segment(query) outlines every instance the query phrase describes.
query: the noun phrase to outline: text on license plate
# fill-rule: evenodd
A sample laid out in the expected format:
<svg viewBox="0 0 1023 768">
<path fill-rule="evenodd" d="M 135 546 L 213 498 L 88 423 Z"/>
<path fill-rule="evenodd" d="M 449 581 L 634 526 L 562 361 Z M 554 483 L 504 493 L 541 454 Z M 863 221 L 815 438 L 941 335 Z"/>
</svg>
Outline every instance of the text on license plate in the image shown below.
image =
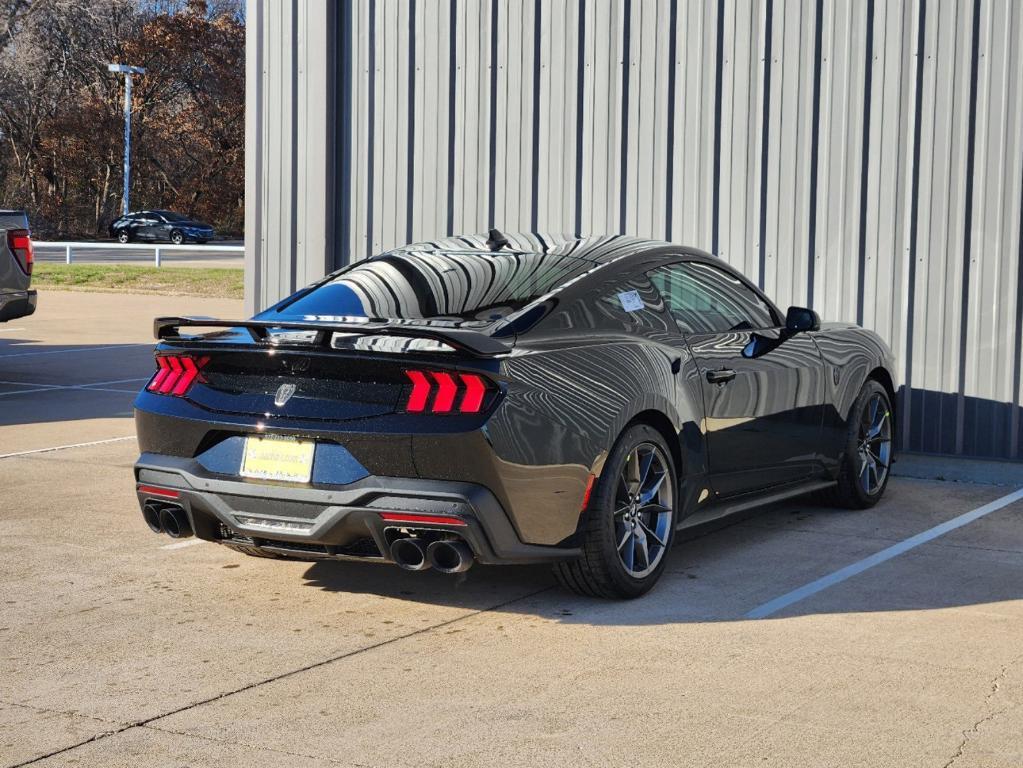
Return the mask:
<svg viewBox="0 0 1023 768">
<path fill-rule="evenodd" d="M 263 437 L 247 437 L 240 472 L 243 476 L 255 478 L 307 483 L 311 477 L 315 445 L 313 441 L 303 441 L 291 438 L 265 436 Z"/>
</svg>

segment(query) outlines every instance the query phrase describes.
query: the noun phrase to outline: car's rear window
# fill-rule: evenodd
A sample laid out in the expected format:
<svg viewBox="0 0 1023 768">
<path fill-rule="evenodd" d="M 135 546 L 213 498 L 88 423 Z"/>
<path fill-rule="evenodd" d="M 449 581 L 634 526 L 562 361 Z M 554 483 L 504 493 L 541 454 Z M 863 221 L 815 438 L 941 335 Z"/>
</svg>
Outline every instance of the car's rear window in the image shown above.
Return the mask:
<svg viewBox="0 0 1023 768">
<path fill-rule="evenodd" d="M 471 319 L 485 321 L 499 320 L 593 268 L 592 262 L 567 256 L 536 253 L 463 251 L 416 251 L 390 253 L 357 264 L 309 292 L 299 293 L 259 316 L 293 320 L 356 317 L 396 319 Z"/>
</svg>

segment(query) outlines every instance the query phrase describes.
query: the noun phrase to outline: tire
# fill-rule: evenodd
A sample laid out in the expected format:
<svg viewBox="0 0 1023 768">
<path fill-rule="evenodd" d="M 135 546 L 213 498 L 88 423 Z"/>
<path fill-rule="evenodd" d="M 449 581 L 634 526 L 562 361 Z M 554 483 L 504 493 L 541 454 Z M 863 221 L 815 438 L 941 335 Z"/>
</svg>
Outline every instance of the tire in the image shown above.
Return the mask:
<svg viewBox="0 0 1023 768">
<path fill-rule="evenodd" d="M 126 230 L 122 230 L 117 234 L 116 238 L 119 243 L 124 244 L 131 242 L 131 238 L 130 233 Z"/>
<path fill-rule="evenodd" d="M 181 245 L 184 241 L 184 237 L 182 233 L 177 230 L 173 230 L 170 235 L 170 242 L 175 245 Z"/>
<path fill-rule="evenodd" d="M 851 509 L 864 509 L 872 507 L 881 499 L 887 486 L 894 449 L 894 436 L 891 401 L 885 388 L 876 380 L 867 380 L 850 410 L 845 445 L 841 460 L 837 486 L 823 493 L 823 500 L 835 506 Z M 866 436 L 876 428 L 880 429 L 878 437 L 867 440 L 871 450 L 865 455 L 864 451 Z M 875 402 L 878 410 L 874 411 Z"/>
<path fill-rule="evenodd" d="M 577 594 L 609 598 L 636 598 L 649 591 L 663 574 L 675 533 L 677 488 L 677 475 L 671 453 L 662 435 L 648 424 L 637 424 L 628 428 L 619 438 L 607 459 L 584 514 L 580 531 L 582 555 L 576 559 L 556 564 L 553 572 L 561 585 Z M 641 483 L 641 490 L 656 489 L 650 504 L 633 517 L 636 507 L 629 504 L 623 473 L 642 474 L 642 464 L 650 454 L 657 457 L 647 465 L 647 480 Z M 647 558 L 644 566 L 639 535 L 646 544 Z M 632 567 L 626 564 L 631 546 Z M 657 466 L 664 470 L 658 474 Z"/>
</svg>

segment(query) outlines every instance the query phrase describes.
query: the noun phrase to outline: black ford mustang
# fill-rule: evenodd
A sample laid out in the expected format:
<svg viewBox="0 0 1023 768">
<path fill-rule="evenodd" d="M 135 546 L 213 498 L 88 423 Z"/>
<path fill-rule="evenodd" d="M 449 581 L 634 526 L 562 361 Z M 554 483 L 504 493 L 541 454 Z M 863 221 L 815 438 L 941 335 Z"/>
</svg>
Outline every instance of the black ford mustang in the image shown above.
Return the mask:
<svg viewBox="0 0 1023 768">
<path fill-rule="evenodd" d="M 892 354 L 875 334 L 849 323 L 821 325 L 814 311 L 792 307 L 785 316 L 747 279 L 706 253 L 662 242 L 619 236 L 582 239 L 492 233 L 412 245 L 345 267 L 247 321 L 182 318 L 156 319 L 156 373 L 134 403 L 141 454 L 135 468 L 139 502 L 150 528 L 175 536 L 194 535 L 258 556 L 395 562 L 406 569 L 460 572 L 474 564 L 550 561 L 563 584 L 584 594 L 631 597 L 645 593 L 660 576 L 677 529 L 813 490 L 849 507 L 870 507 L 885 491 L 894 443 Z"/>
</svg>

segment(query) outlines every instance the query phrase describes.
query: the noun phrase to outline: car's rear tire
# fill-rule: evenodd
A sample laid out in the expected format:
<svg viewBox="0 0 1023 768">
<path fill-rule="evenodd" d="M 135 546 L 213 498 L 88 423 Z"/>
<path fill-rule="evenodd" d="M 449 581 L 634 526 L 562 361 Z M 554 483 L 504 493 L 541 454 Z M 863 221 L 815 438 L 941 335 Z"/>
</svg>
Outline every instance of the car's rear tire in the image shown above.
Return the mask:
<svg viewBox="0 0 1023 768">
<path fill-rule="evenodd" d="M 892 407 L 888 393 L 880 382 L 872 379 L 865 383 L 851 409 L 847 426 L 846 442 L 841 462 L 837 485 L 823 494 L 823 500 L 833 505 L 851 509 L 865 509 L 873 506 L 881 499 L 887 486 L 894 449 L 894 428 L 892 422 Z"/>
<path fill-rule="evenodd" d="M 635 424 L 621 435 L 609 455 L 594 488 L 581 525 L 581 556 L 574 560 L 556 564 L 553 571 L 562 586 L 583 595 L 613 598 L 634 598 L 643 595 L 653 587 L 663 572 L 674 536 L 676 522 L 677 476 L 671 453 L 661 433 L 647 424 Z"/>
<path fill-rule="evenodd" d="M 178 230 L 173 230 L 170 235 L 170 242 L 175 245 L 181 245 L 184 241 L 184 237 L 183 233 Z"/>
</svg>

